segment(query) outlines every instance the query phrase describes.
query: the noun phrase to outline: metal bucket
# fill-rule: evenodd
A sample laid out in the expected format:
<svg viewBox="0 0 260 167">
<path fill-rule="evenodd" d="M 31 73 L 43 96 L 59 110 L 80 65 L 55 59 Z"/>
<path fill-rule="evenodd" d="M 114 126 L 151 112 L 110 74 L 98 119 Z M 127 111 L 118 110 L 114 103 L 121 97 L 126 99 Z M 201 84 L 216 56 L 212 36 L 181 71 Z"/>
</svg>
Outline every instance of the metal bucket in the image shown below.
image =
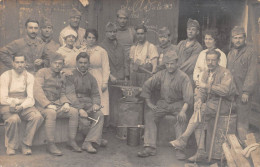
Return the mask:
<svg viewBox="0 0 260 167">
<path fill-rule="evenodd" d="M 127 139 L 127 128 L 125 127 L 117 127 L 116 132 L 116 136 L 118 139 L 125 140 Z"/>
<path fill-rule="evenodd" d="M 141 132 L 140 128 L 136 127 L 128 127 L 127 130 L 127 145 L 132 146 L 136 146 L 140 145 Z"/>
</svg>

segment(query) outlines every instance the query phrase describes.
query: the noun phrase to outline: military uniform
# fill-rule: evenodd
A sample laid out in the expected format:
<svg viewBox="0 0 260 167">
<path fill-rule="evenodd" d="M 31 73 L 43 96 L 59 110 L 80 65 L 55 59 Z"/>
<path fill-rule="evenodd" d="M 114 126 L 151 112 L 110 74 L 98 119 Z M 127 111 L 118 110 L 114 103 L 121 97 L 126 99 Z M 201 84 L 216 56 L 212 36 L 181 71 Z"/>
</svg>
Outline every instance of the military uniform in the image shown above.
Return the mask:
<svg viewBox="0 0 260 167">
<path fill-rule="evenodd" d="M 142 89 L 141 97 L 147 99 L 151 99 L 152 91 L 159 89 L 161 97 L 157 102 L 156 106 L 158 106 L 159 110 L 155 112 L 150 111 L 150 107 L 145 113 L 145 127 L 144 142 L 144 146 L 148 146 L 151 147 L 156 148 L 157 128 L 156 123 L 161 118 L 168 114 L 170 115 L 177 116 L 181 110 L 184 104 L 192 105 L 193 101 L 193 92 L 191 83 L 189 77 L 183 72 L 177 69 L 173 74 L 169 74 L 166 70 L 163 70 L 158 72 L 146 81 Z M 182 123 L 177 121 L 175 128 L 177 138 L 183 133 L 186 123 Z"/>
<path fill-rule="evenodd" d="M 112 75 L 118 79 L 116 80 L 124 80 L 126 76 L 129 76 L 129 66 L 126 60 L 127 58 L 124 53 L 124 49 L 123 48 L 118 42 L 119 41 L 110 41 L 106 38 L 101 44 L 100 46 L 104 48 L 107 51 L 109 60 L 110 71 L 110 75 Z M 118 118 L 118 102 L 121 97 L 122 99 L 122 91 L 118 88 L 116 88 L 109 86 L 109 90 L 110 114 L 110 124 L 114 126 L 116 126 L 116 125 Z M 113 84 L 110 81 L 109 84 Z M 113 43 L 116 42 L 116 44 Z"/>
<path fill-rule="evenodd" d="M 36 75 L 36 80 L 34 86 L 34 93 L 36 101 L 36 106 L 45 118 L 46 138 L 49 143 L 53 143 L 54 141 L 55 130 L 56 124 L 56 117 L 64 117 L 69 118 L 69 138 L 70 140 L 74 140 L 76 135 L 78 124 L 78 111 L 76 108 L 70 107 L 70 110 L 68 112 L 64 112 L 60 110 L 61 106 L 66 103 L 71 103 L 68 99 L 65 94 L 66 90 L 65 85 L 66 81 L 66 77 L 60 73 L 56 73 L 51 70 L 51 68 L 44 68 L 40 70 L 39 70 Z M 55 105 L 57 106 L 57 110 L 46 108 L 49 105 Z"/>
<path fill-rule="evenodd" d="M 83 109 L 86 111 L 91 110 L 94 104 L 99 105 L 100 105 L 101 102 L 97 83 L 96 79 L 88 72 L 83 73 L 81 72 L 77 69 L 73 70 L 73 75 L 69 77 L 68 82 L 66 87 L 68 88 L 71 87 L 72 89 L 67 90 L 67 96 L 71 102 L 73 107 L 77 108 L 78 109 Z M 89 131 L 85 139 L 85 142 L 94 142 L 98 144 L 100 144 L 102 136 L 102 132 L 104 121 L 104 116 L 101 110 L 94 112 L 88 112 L 88 115 L 96 120 L 99 116 L 99 121 L 93 127 L 91 126 Z M 80 122 L 85 126 L 89 123 L 87 119 L 85 118 L 80 118 Z"/>
<path fill-rule="evenodd" d="M 246 135 L 249 127 L 249 113 L 251 109 L 251 104 L 250 102 L 244 103 L 241 101 L 242 94 L 246 94 L 249 95 L 249 99 L 250 101 L 252 95 L 255 90 L 255 88 L 257 80 L 257 59 L 254 51 L 252 47 L 245 45 L 238 49 L 232 48 L 228 55 L 228 60 L 227 67 L 231 72 L 234 77 L 234 80 L 236 85 L 239 92 L 239 96 L 237 99 L 237 114 L 238 112 L 237 128 L 240 139 L 244 140 L 246 139 Z"/>
<path fill-rule="evenodd" d="M 37 59 L 43 59 L 43 60 L 47 58 L 47 56 L 48 55 L 44 54 L 44 44 L 42 40 L 38 38 L 34 39 L 34 40 L 29 38 L 27 35 L 26 37 L 16 40 L 8 44 L 0 50 L 0 57 L 3 64 L 4 62 L 4 66 L 1 66 L 1 72 L 5 72 L 3 71 L 8 68 L 5 67 L 11 68 L 12 66 L 12 55 L 19 54 L 21 54 L 25 56 L 26 58 L 26 70 L 29 72 L 35 72 L 39 70 L 39 69 L 43 67 L 43 64 L 39 66 L 34 65 L 34 61 Z"/>
</svg>

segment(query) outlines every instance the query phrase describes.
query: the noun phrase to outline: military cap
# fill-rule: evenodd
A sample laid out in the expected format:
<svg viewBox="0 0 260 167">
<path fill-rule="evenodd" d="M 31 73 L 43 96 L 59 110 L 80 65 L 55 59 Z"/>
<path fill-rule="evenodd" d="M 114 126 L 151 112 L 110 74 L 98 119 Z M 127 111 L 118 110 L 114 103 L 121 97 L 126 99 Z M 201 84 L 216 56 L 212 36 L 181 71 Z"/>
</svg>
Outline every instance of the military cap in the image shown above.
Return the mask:
<svg viewBox="0 0 260 167">
<path fill-rule="evenodd" d="M 196 20 L 192 20 L 194 19 L 189 18 L 187 23 L 187 27 L 195 27 L 199 29 L 200 27 L 199 22 Z"/>
<path fill-rule="evenodd" d="M 63 60 L 64 62 L 64 57 L 60 54 L 56 52 L 49 52 L 50 60 L 52 62 L 54 62 L 58 60 Z"/>
<path fill-rule="evenodd" d="M 40 27 L 46 27 L 50 26 L 53 27 L 53 25 L 50 19 L 46 17 L 43 17 L 40 23 Z"/>
<path fill-rule="evenodd" d="M 170 51 L 167 51 L 163 57 L 163 64 L 165 64 L 167 62 L 174 61 L 172 60 L 177 60 L 178 58 L 178 57 L 177 53 L 173 50 L 168 50 Z"/>
<path fill-rule="evenodd" d="M 166 27 L 162 27 L 160 30 L 159 28 L 158 35 L 165 35 L 169 36 L 170 34 L 170 32 L 168 28 Z"/>
<path fill-rule="evenodd" d="M 64 32 L 64 38 L 65 38 L 70 35 L 73 35 L 76 39 L 77 37 L 77 32 L 76 32 L 72 29 L 66 29 Z"/>
<path fill-rule="evenodd" d="M 117 12 L 117 16 L 121 15 L 126 17 L 127 19 L 129 16 L 129 11 L 128 13 L 127 9 L 119 9 Z"/>
<path fill-rule="evenodd" d="M 235 26 L 232 30 L 232 37 L 237 35 L 244 34 L 245 34 L 245 32 L 244 28 L 239 26 Z"/>
<path fill-rule="evenodd" d="M 115 23 L 109 22 L 108 22 L 105 27 L 105 30 L 108 31 L 117 30 L 117 27 Z"/>
<path fill-rule="evenodd" d="M 81 16 L 81 12 L 79 11 L 75 8 L 74 8 L 70 11 L 69 15 L 70 17 Z"/>
</svg>

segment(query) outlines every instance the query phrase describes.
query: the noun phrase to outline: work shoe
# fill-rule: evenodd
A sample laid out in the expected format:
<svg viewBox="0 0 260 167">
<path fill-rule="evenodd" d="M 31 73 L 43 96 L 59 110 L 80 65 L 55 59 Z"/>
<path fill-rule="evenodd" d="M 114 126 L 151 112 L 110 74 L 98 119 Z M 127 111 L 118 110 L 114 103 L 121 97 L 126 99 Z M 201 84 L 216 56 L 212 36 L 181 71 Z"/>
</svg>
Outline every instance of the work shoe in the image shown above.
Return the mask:
<svg viewBox="0 0 260 167">
<path fill-rule="evenodd" d="M 82 152 L 81 148 L 79 147 L 75 141 L 76 140 L 72 140 L 69 144 L 69 145 L 72 149 L 73 152 L 80 152 L 78 153 Z"/>
<path fill-rule="evenodd" d="M 177 150 L 176 153 L 176 158 L 179 160 L 185 160 L 186 158 L 186 156 L 183 150 Z"/>
<path fill-rule="evenodd" d="M 23 154 L 26 155 L 31 155 L 32 153 L 31 149 L 30 148 L 30 147 L 23 143 L 22 144 L 21 149 Z"/>
<path fill-rule="evenodd" d="M 143 151 L 138 152 L 137 156 L 139 157 L 146 158 L 144 157 L 155 156 L 156 154 L 156 149 L 151 147 L 145 147 Z"/>
<path fill-rule="evenodd" d="M 97 153 L 97 150 L 93 147 L 91 142 L 84 142 L 82 146 L 82 150 L 84 150 L 88 152 L 89 153 L 93 154 Z"/>
<path fill-rule="evenodd" d="M 15 150 L 9 147 L 7 147 L 6 152 L 7 155 L 15 155 L 16 154 Z"/>
<path fill-rule="evenodd" d="M 179 150 L 184 150 L 184 148 L 185 148 L 187 144 L 186 140 L 184 140 L 184 137 L 179 137 L 179 138 L 170 142 L 169 143 L 174 147 Z"/>
<path fill-rule="evenodd" d="M 62 156 L 63 154 L 57 147 L 55 144 L 56 143 L 48 143 L 47 147 L 47 151 L 51 154 L 57 156 Z"/>
<path fill-rule="evenodd" d="M 192 162 L 196 162 L 194 161 L 198 162 L 205 161 L 207 157 L 207 155 L 205 151 L 201 149 L 200 149 L 198 150 L 197 150 L 196 154 L 189 158 L 188 157 L 188 161 Z"/>
<path fill-rule="evenodd" d="M 106 147 L 108 143 L 108 141 L 104 139 L 101 139 L 100 146 L 102 147 Z"/>
</svg>

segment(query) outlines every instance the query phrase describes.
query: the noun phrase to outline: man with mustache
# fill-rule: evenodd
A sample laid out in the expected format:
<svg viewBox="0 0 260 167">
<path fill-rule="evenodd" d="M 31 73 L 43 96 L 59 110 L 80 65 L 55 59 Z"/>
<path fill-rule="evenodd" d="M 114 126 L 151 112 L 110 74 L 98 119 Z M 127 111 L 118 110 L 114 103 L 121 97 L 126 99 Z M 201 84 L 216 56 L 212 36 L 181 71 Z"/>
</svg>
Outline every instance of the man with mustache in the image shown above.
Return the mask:
<svg viewBox="0 0 260 167">
<path fill-rule="evenodd" d="M 39 38 L 37 37 L 39 30 L 39 21 L 34 18 L 28 18 L 25 24 L 26 36 L 17 40 L 14 41 L 8 44 L 4 47 L 0 49 L 0 73 L 1 73 L 8 69 L 12 68 L 12 55 L 14 55 L 18 53 L 23 55 L 25 56 L 27 61 L 26 62 L 25 68 L 28 72 L 32 72 L 33 73 L 37 71 L 44 66 L 44 61 L 46 58 L 46 54 L 44 54 L 44 45 L 43 41 Z"/>
<path fill-rule="evenodd" d="M 221 53 L 215 50 L 209 50 L 206 54 L 206 62 L 208 67 L 208 71 L 203 72 L 202 76 L 201 81 L 198 86 L 198 91 L 194 99 L 194 112 L 192 116 L 189 121 L 188 125 L 184 133 L 179 137 L 175 140 L 170 142 L 172 146 L 179 150 L 184 150 L 187 144 L 188 139 L 192 133 L 198 134 L 199 138 L 196 138 L 197 144 L 197 150 L 196 154 L 188 159 L 190 161 L 201 161 L 206 160 L 206 156 L 207 157 L 204 144 L 205 144 L 205 131 L 207 122 L 214 121 L 218 107 L 219 102 L 222 97 L 220 115 L 228 115 L 230 111 L 231 104 L 234 100 L 235 96 L 237 93 L 236 87 L 231 74 L 230 71 L 219 65 Z"/>
<path fill-rule="evenodd" d="M 136 86 L 142 87 L 144 82 L 150 77 L 150 73 L 154 73 L 156 69 L 157 63 L 158 54 L 156 46 L 148 41 L 146 38 L 147 33 L 147 29 L 145 25 L 141 24 L 140 24 L 135 27 L 136 33 L 136 40 L 137 38 L 136 44 L 133 45 L 130 50 L 130 73 L 130 79 L 133 85 Z M 146 71 L 150 71 L 149 73 Z"/>
<path fill-rule="evenodd" d="M 24 55 L 18 55 L 13 55 L 13 69 L 5 72 L 1 75 L 1 100 L 0 113 L 2 117 L 5 122 L 5 145 L 7 149 L 6 152 L 7 155 L 12 155 L 16 154 L 15 150 L 18 149 L 19 143 L 19 131 L 21 123 L 21 119 L 27 121 L 26 127 L 23 139 L 21 144 L 22 146 L 22 152 L 24 155 L 28 155 L 32 154 L 31 148 L 34 136 L 36 132 L 44 120 L 40 113 L 34 106 L 35 101 L 33 96 L 33 92 L 34 76 L 25 70 L 26 59 Z"/>
<path fill-rule="evenodd" d="M 79 109 L 80 123 L 80 129 L 84 129 L 87 126 L 89 126 L 89 121 L 88 116 L 92 118 L 97 120 L 99 118 L 98 122 L 96 123 L 92 121 L 90 128 L 82 145 L 82 150 L 85 150 L 90 153 L 97 153 L 97 151 L 92 145 L 92 143 L 96 143 L 101 146 L 106 146 L 108 140 L 102 139 L 102 132 L 104 121 L 104 116 L 101 110 L 101 103 L 100 96 L 96 79 L 88 72 L 89 62 L 89 56 L 86 52 L 82 52 L 77 55 L 76 60 L 76 69 L 71 73 L 74 74 L 68 77 L 67 90 L 67 96 L 70 100 L 75 108 Z"/>
<path fill-rule="evenodd" d="M 188 109 L 193 103 L 193 92 L 191 82 L 189 78 L 185 73 L 178 69 L 177 61 L 178 57 L 175 51 L 168 51 L 164 57 L 164 62 L 166 69 L 160 71 L 155 74 L 144 83 L 142 90 L 141 97 L 144 98 L 147 105 L 144 116 L 145 123 L 144 140 L 144 150 L 138 153 L 138 157 L 145 157 L 157 155 L 156 154 L 157 124 L 160 120 L 162 118 L 167 115 L 172 115 L 176 118 L 176 122 L 175 127 L 168 127 L 171 128 L 175 128 L 175 133 L 178 138 L 184 131 L 186 126 L 186 113 Z M 160 99 L 154 105 L 152 98 L 153 92 L 156 90 L 160 90 Z M 185 155 L 179 150 L 176 154 L 180 157 Z"/>
<path fill-rule="evenodd" d="M 237 126 L 238 136 L 242 143 L 244 144 L 248 130 L 249 126 L 249 114 L 251 109 L 250 104 L 251 99 L 252 95 L 255 90 L 257 79 L 257 56 L 252 47 L 246 44 L 246 34 L 244 28 L 236 26 L 232 30 L 231 36 L 232 42 L 232 47 L 229 53 L 227 59 L 228 57 L 227 67 L 231 72 L 234 77 L 235 83 L 239 92 L 239 98 L 237 98 L 237 115 L 238 113 L 237 122 Z"/>
<path fill-rule="evenodd" d="M 196 39 L 199 34 L 200 30 L 199 32 L 200 27 L 199 22 L 196 20 L 188 19 L 187 26 L 187 39 L 185 40 L 180 41 L 177 46 L 177 54 L 179 57 L 178 63 L 180 67 L 181 70 L 187 74 L 190 78 L 193 83 L 193 73 L 196 63 L 199 54 L 202 50 L 202 47 L 200 43 Z"/>
<path fill-rule="evenodd" d="M 86 30 L 80 27 L 81 15 L 80 11 L 79 11 L 75 8 L 74 8 L 70 11 L 69 16 L 69 25 L 63 29 L 60 33 L 59 40 L 61 46 L 65 45 L 64 36 L 66 31 L 71 30 L 75 31 L 77 33 L 77 37 L 76 41 L 74 45 L 77 49 L 79 49 L 83 43 L 83 41 L 85 33 Z"/>
</svg>

